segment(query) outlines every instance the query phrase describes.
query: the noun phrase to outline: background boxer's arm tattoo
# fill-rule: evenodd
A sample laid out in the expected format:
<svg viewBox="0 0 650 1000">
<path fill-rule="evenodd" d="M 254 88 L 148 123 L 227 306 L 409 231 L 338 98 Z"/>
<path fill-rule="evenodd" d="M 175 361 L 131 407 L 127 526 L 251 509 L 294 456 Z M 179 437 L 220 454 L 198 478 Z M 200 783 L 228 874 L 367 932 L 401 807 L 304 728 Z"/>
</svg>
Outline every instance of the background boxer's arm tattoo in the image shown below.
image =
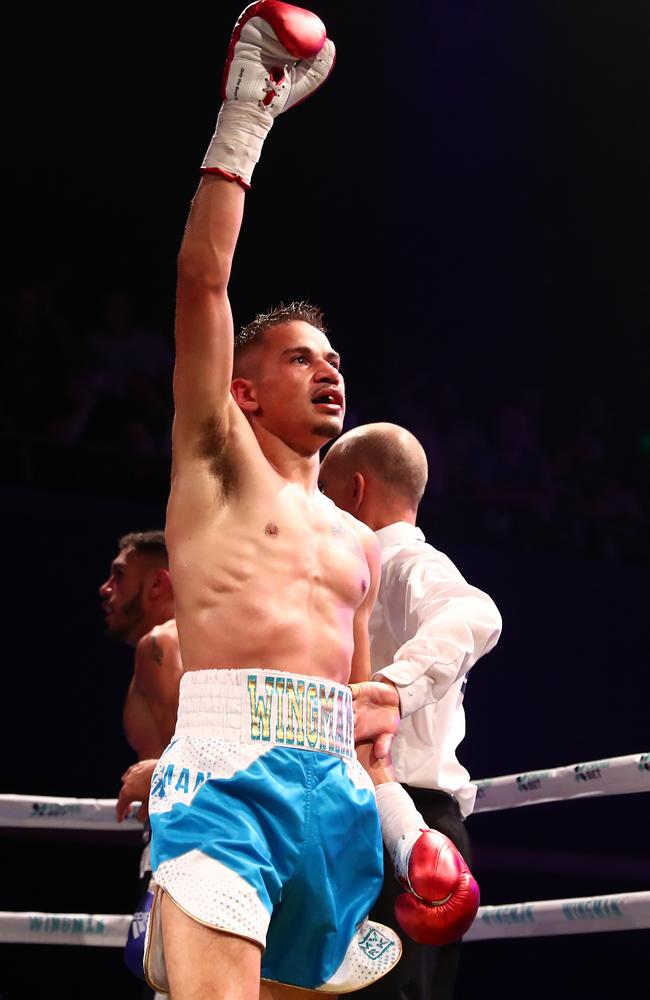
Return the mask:
<svg viewBox="0 0 650 1000">
<path fill-rule="evenodd" d="M 154 659 L 159 665 L 162 664 L 163 658 L 163 651 L 161 647 L 156 640 L 155 636 L 151 635 L 151 652 Z"/>
</svg>

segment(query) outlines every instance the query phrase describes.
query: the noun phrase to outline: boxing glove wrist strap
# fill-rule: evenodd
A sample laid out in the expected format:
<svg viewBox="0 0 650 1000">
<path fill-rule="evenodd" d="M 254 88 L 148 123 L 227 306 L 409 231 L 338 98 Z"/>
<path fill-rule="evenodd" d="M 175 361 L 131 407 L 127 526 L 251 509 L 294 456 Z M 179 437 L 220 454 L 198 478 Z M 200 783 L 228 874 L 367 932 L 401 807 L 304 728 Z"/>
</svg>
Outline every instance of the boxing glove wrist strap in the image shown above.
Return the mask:
<svg viewBox="0 0 650 1000">
<path fill-rule="evenodd" d="M 378 785 L 375 789 L 382 832 L 382 838 L 392 860 L 396 876 L 401 883 L 411 886 L 408 875 L 408 863 L 413 845 L 419 838 L 423 830 L 428 829 L 426 822 L 403 787 L 398 782 L 387 782 Z"/>
<path fill-rule="evenodd" d="M 258 104 L 225 100 L 222 105 L 218 117 L 215 131 L 204 158 L 201 168 L 202 172 L 218 172 L 240 182 L 243 187 L 249 188 L 253 170 L 260 157 L 263 143 L 274 121 L 270 113 Z"/>
</svg>

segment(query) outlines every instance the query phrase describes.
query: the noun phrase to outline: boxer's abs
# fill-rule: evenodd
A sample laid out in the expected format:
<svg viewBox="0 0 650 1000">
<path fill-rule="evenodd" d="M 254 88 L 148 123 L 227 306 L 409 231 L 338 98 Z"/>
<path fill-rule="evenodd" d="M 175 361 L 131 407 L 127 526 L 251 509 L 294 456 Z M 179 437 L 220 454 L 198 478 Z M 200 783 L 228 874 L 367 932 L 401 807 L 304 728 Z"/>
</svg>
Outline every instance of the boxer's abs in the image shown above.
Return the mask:
<svg viewBox="0 0 650 1000">
<path fill-rule="evenodd" d="M 369 583 L 369 573 L 364 554 L 353 533 L 345 533 L 331 517 L 301 518 L 299 511 L 276 511 L 270 517 L 222 518 L 217 528 L 199 532 L 181 545 L 171 546 L 171 563 L 180 646 L 185 669 L 258 667 L 326 677 L 347 684 L 353 649 L 353 618 Z"/>
</svg>

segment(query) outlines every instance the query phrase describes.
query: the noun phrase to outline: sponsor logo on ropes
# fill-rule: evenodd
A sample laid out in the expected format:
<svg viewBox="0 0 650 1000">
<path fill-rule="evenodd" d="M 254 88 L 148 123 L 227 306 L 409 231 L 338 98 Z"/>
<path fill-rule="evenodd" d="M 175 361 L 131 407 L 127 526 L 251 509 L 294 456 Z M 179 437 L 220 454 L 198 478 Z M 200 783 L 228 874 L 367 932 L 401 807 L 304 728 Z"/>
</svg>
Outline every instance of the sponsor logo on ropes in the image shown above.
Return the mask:
<svg viewBox="0 0 650 1000">
<path fill-rule="evenodd" d="M 371 929 L 358 943 L 358 947 L 370 958 L 374 960 L 379 958 L 390 948 L 394 946 L 393 942 L 384 936 L 376 929 Z"/>
<path fill-rule="evenodd" d="M 575 780 L 579 782 L 586 782 L 601 779 L 603 771 L 610 767 L 610 760 L 603 760 L 601 761 L 596 761 L 583 764 L 579 764 L 574 767 Z"/>
<path fill-rule="evenodd" d="M 56 803 L 34 802 L 32 806 L 32 815 L 39 817 L 64 817 L 68 815 L 77 814 L 81 813 L 81 804 L 66 804 Z"/>
<path fill-rule="evenodd" d="M 562 912 L 569 921 L 581 920 L 595 920 L 613 917 L 623 917 L 620 898 L 590 898 L 563 904 Z"/>
<path fill-rule="evenodd" d="M 29 919 L 29 930 L 35 933 L 68 934 L 72 936 L 92 934 L 101 935 L 105 933 L 106 928 L 104 922 L 91 916 L 77 917 L 66 917 L 50 916 L 42 917 L 33 915 Z"/>
<path fill-rule="evenodd" d="M 251 674 L 247 677 L 250 703 L 250 740 L 328 752 L 351 759 L 354 755 L 353 718 L 351 691 L 313 680 L 283 676 L 259 676 Z M 258 688 L 263 685 L 263 694 Z"/>
<path fill-rule="evenodd" d="M 492 781 L 489 779 L 478 781 L 473 783 L 476 785 L 476 798 L 481 799 L 485 797 L 487 791 L 492 785 Z"/>
<path fill-rule="evenodd" d="M 132 922 L 130 926 L 131 934 L 134 940 L 138 940 L 141 935 L 145 934 L 149 917 L 149 911 L 138 911 L 133 913 Z"/>
<path fill-rule="evenodd" d="M 529 923 L 535 923 L 533 908 L 531 904 L 516 904 L 507 906 L 493 907 L 488 907 L 481 911 L 478 918 L 482 924 L 497 925 L 517 925 Z"/>
<path fill-rule="evenodd" d="M 642 755 L 639 761 L 638 766 L 640 770 L 650 771 L 650 752 Z"/>
<path fill-rule="evenodd" d="M 526 773 L 517 776 L 516 781 L 516 786 L 519 792 L 527 792 L 540 789 L 542 786 L 542 781 L 550 776 L 550 771 L 544 771 L 540 772 Z"/>
</svg>

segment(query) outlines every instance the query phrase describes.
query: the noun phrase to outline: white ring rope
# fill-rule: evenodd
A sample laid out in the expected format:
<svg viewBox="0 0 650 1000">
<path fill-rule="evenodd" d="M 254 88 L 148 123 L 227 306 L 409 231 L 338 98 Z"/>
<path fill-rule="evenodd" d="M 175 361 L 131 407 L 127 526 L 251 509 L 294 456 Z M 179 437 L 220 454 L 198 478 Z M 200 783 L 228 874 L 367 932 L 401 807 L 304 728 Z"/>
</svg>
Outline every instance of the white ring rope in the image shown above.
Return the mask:
<svg viewBox="0 0 650 1000">
<path fill-rule="evenodd" d="M 580 897 L 480 907 L 473 924 L 462 940 L 469 941 L 509 938 L 532 937 L 643 929 L 650 928 L 650 891 L 633 892 L 589 897 Z"/>
<path fill-rule="evenodd" d="M 463 940 L 469 942 L 490 939 L 532 937 L 644 929 L 650 928 L 650 891 L 572 898 L 480 907 L 476 919 Z M 0 943 L 85 945 L 108 947 L 124 947 L 132 917 L 126 915 L 105 915 L 29 912 L 0 912 Z M 140 923 L 139 930 L 144 933 L 146 924 Z"/>
<path fill-rule="evenodd" d="M 115 817 L 116 799 L 71 798 L 4 794 L 0 796 L 0 828 L 62 829 L 120 831 L 130 831 L 143 825 L 137 820 L 137 812 L 141 803 L 132 803 L 124 822 L 120 824 Z"/>
<path fill-rule="evenodd" d="M 132 917 L 128 915 L 106 915 L 71 913 L 19 912 L 0 912 L 0 943 L 85 945 L 107 947 L 124 947 Z"/>
<path fill-rule="evenodd" d="M 650 791 L 650 753 L 639 753 L 630 755 L 574 764 L 550 769 L 485 779 L 476 781 L 477 795 L 474 813 L 508 809 L 515 807 L 578 798 Z"/>
<path fill-rule="evenodd" d="M 550 769 L 478 780 L 475 813 L 507 809 L 519 806 L 578 798 L 650 791 L 650 752 L 569 765 Z M 71 798 L 2 794 L 0 798 L 0 828 L 87 829 L 113 831 L 129 831 L 142 826 L 136 816 L 141 803 L 133 802 L 124 823 L 118 824 L 115 818 L 116 799 Z"/>
<path fill-rule="evenodd" d="M 476 919 L 463 940 L 469 941 L 644 929 L 650 928 L 650 891 L 642 891 L 610 895 L 548 900 L 480 907 Z M 650 752 L 588 762 L 541 771 L 510 775 L 477 781 L 478 796 L 475 811 L 493 811 L 517 806 L 592 796 L 650 791 Z M 0 943 L 35 943 L 121 947 L 125 944 L 132 916 L 113 914 L 105 915 L 6 911 L 0 913 Z M 0 794 L 0 827 L 91 830 L 132 830 L 142 826 L 136 815 L 140 803 L 133 803 L 123 825 L 115 820 L 116 800 L 67 798 Z M 144 933 L 145 923 L 140 921 L 134 931 Z"/>
</svg>

